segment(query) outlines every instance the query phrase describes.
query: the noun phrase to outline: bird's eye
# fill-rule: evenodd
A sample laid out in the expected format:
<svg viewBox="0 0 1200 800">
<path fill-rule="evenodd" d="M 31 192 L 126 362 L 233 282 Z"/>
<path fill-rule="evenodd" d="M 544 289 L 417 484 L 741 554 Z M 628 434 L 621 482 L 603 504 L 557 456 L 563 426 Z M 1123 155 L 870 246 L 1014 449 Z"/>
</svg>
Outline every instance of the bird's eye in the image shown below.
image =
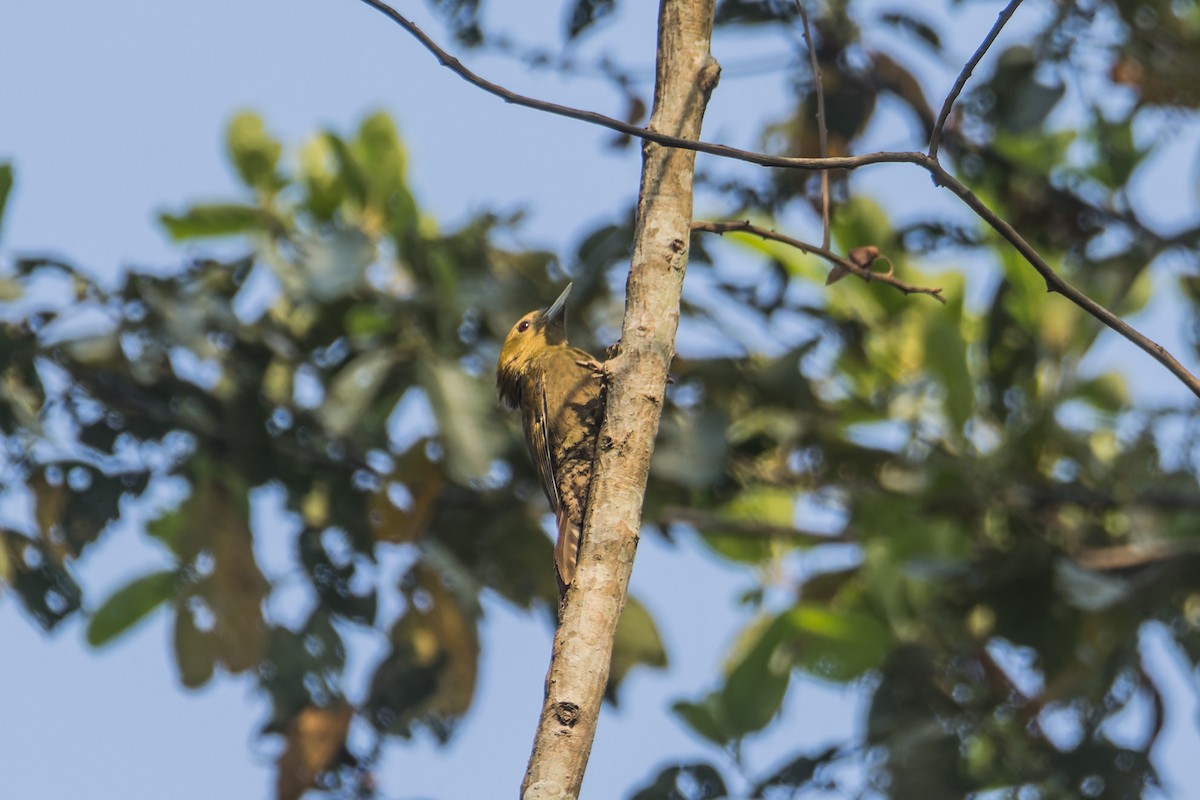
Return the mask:
<svg viewBox="0 0 1200 800">
<path fill-rule="evenodd" d="M 530 321 L 526 320 L 522 320 L 517 326 L 517 330 L 520 334 L 524 332 L 530 327 Z"/>
</svg>

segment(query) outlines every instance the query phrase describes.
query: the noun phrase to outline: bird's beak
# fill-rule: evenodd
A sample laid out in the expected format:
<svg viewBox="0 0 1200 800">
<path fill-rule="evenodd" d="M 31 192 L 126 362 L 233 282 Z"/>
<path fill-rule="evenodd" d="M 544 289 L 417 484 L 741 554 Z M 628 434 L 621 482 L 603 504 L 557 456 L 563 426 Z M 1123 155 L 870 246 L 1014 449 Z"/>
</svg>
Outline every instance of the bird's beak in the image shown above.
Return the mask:
<svg viewBox="0 0 1200 800">
<path fill-rule="evenodd" d="M 543 318 L 548 324 L 565 318 L 566 301 L 574 284 L 569 282 L 557 299 L 546 310 L 543 315 Z"/>
</svg>

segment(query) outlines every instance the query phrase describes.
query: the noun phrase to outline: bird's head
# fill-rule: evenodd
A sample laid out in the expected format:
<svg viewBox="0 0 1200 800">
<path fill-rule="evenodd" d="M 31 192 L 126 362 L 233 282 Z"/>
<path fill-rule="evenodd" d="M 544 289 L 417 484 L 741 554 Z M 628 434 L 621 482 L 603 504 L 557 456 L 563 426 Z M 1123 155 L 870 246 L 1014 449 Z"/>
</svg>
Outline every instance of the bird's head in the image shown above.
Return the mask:
<svg viewBox="0 0 1200 800">
<path fill-rule="evenodd" d="M 520 391 L 520 377 L 531 361 L 548 348 L 566 344 L 566 301 L 573 284 L 568 284 L 560 295 L 549 307 L 532 311 L 524 315 L 508 333 L 502 345 L 497 367 L 497 388 L 501 399 L 510 407 L 514 407 L 519 403 Z"/>
</svg>

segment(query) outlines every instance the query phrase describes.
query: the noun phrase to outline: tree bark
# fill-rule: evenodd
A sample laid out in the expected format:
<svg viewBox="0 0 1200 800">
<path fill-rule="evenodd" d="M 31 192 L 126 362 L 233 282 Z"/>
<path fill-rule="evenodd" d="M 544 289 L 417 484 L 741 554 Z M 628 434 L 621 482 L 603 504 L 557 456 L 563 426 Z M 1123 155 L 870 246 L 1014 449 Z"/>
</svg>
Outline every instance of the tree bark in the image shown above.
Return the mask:
<svg viewBox="0 0 1200 800">
<path fill-rule="evenodd" d="M 620 352 L 606 364 L 609 374 L 606 413 L 601 431 L 577 571 L 567 597 L 554 642 L 543 707 L 522 789 L 523 800 L 578 797 L 594 736 L 610 666 L 614 633 L 624 604 L 635 553 L 650 460 L 658 427 L 679 316 L 680 296 L 687 263 L 692 211 L 695 152 L 644 143 L 643 166 Z M 714 0 L 661 0 L 654 105 L 649 125 L 652 130 L 692 140 L 699 139 L 704 110 L 721 71 L 710 53 Z"/>
</svg>

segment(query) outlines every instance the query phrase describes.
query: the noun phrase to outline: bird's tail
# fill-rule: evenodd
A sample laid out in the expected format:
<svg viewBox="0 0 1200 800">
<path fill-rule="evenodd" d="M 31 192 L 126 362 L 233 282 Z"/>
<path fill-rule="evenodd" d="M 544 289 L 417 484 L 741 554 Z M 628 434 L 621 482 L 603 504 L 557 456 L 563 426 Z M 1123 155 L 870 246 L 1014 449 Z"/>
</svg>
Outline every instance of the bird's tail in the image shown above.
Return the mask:
<svg viewBox="0 0 1200 800">
<path fill-rule="evenodd" d="M 558 533 L 554 551 L 554 557 L 560 596 L 565 596 L 566 591 L 573 579 L 577 563 L 581 531 L 580 525 L 574 523 L 566 512 L 558 515 Z"/>
</svg>

